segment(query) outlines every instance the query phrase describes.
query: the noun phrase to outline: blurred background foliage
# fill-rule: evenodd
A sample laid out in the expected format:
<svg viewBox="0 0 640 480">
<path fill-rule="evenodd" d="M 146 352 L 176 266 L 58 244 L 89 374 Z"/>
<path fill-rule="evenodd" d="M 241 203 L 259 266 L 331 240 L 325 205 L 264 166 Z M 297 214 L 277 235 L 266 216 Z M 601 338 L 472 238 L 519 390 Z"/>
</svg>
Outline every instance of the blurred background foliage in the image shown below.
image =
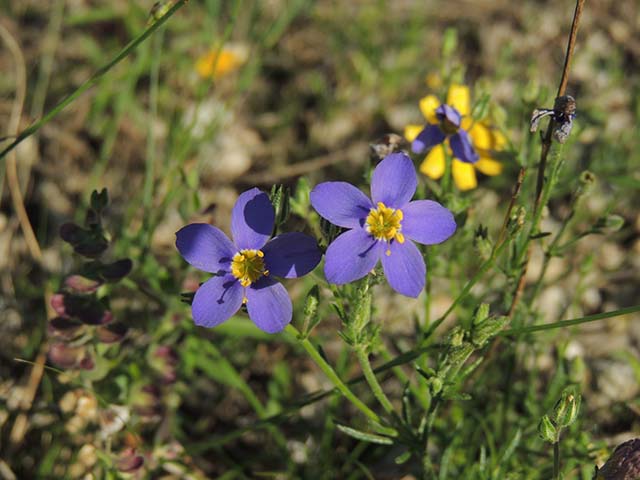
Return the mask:
<svg viewBox="0 0 640 480">
<path fill-rule="evenodd" d="M 444 98 L 449 83 L 470 84 L 476 102 L 490 95 L 489 115 L 509 140 L 501 176 L 481 178 L 479 188 L 447 200 L 463 221 L 454 242 L 432 249 L 428 263 L 435 273 L 428 299 L 401 300 L 381 286 L 376 299 L 376 318 L 383 319 L 384 341 L 396 355 L 414 346 L 416 324 L 441 316 L 482 260 L 482 229 L 498 231 L 521 164 L 534 168 L 540 140 L 529 132 L 529 115 L 536 106 L 552 108 L 574 5 L 573 1 L 467 1 L 191 0 L 93 87 L 15 150 L 19 182 L 42 255 L 34 259 L 14 214 L 3 163 L 0 180 L 0 475 L 4 478 L 117 478 L 123 474 L 147 478 L 417 478 L 422 468 L 401 449 L 354 439 L 335 427 L 363 422 L 337 394 L 301 407 L 308 394 L 332 387 L 288 335 L 264 335 L 242 314 L 212 331 L 195 327 L 179 293 L 194 290 L 204 278 L 186 267 L 174 248 L 174 232 L 189 221 L 209 221 L 228 231 L 228 215 L 239 191 L 256 185 L 268 191 L 275 182 L 292 188 L 292 226 L 318 234 L 318 221 L 304 197 L 305 188 L 327 178 L 361 183 L 370 162 L 369 143 L 422 120 L 417 101 L 429 92 Z M 586 2 L 567 92 L 577 98 L 578 114 L 565 155 L 565 166 L 542 223 L 542 231 L 555 232 L 562 228 L 571 247 L 548 262 L 543 283 L 538 281 L 546 250 L 536 246 L 527 279 L 539 295 L 527 302 L 528 322 L 554 321 L 633 305 L 639 296 L 640 242 L 640 146 L 638 142 L 640 38 L 637 33 L 640 10 L 635 0 Z M 514 338 L 486 355 L 485 364 L 459 387 L 468 395 L 448 402 L 437 415 L 429 453 L 435 478 L 550 478 L 550 452 L 536 432 L 540 418 L 551 409 L 567 383 L 578 385 L 583 394 L 582 416 L 565 434 L 563 461 L 566 478 L 588 478 L 612 446 L 639 433 L 640 327 L 637 314 L 579 327 Z M 154 6 L 154 1 L 0 0 L 0 25 L 6 33 L 0 55 L 0 134 L 9 136 L 17 90 L 27 89 L 18 130 L 38 119 L 116 55 L 170 4 Z M 344 379 L 360 372 L 337 335 L 339 319 L 326 303 L 314 340 Z M 470 325 L 471 314 L 481 299 L 501 311 L 500 296 L 511 280 L 498 268 L 478 284 L 443 326 Z M 79 237 L 67 229 L 89 229 L 106 247 L 99 260 L 77 256 Z M 565 228 L 578 178 L 587 169 L 596 180 Z M 302 318 L 303 297 L 320 275 L 290 285 L 296 319 Z M 84 288 L 96 302 L 69 306 L 69 292 Z M 123 328 L 85 325 L 107 311 Z M 73 326 L 49 323 L 63 309 L 75 308 Z M 384 377 L 386 389 L 400 400 L 405 386 L 395 377 Z M 69 280 L 75 274 L 101 277 L 95 288 Z M 109 193 L 108 207 L 90 194 L 105 187 Z M 438 191 L 438 184 L 423 178 L 422 192 Z M 19 45 L 19 56 L 5 44 L 8 35 Z M 600 234 L 585 236 L 596 225 Z"/>
</svg>

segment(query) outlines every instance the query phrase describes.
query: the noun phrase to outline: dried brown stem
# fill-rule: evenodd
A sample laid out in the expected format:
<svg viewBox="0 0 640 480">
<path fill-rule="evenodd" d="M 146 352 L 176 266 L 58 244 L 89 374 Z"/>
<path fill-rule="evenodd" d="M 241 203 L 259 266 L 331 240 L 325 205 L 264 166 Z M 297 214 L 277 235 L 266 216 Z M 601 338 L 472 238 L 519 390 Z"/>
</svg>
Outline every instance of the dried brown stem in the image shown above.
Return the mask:
<svg viewBox="0 0 640 480">
<path fill-rule="evenodd" d="M 28 248 L 33 259 L 39 262 L 42 257 L 41 250 L 27 214 L 24 204 L 24 198 L 20 188 L 15 151 L 11 151 L 7 158 L 6 173 L 13 207 L 20 224 Z M 5 26 L 0 23 L 0 36 L 12 54 L 16 65 L 16 95 L 14 99 L 7 135 L 12 137 L 17 134 L 26 94 L 26 70 L 24 58 L 18 42 Z"/>
<path fill-rule="evenodd" d="M 557 97 L 565 95 L 569 74 L 571 61 L 573 57 L 579 24 L 584 5 L 586 0 L 577 0 L 567 47 L 561 79 L 558 90 Z M 548 156 L 552 141 L 552 134 L 555 127 L 555 119 L 552 117 L 542 140 L 540 159 L 538 167 L 538 172 L 533 213 L 535 217 L 539 209 L 542 208 L 541 202 Z M 532 244 L 528 240 L 526 248 L 527 249 L 523 265 L 509 311 L 509 316 L 512 317 L 521 298 L 525 285 L 525 278 L 531 255 Z M 531 233 L 537 228 L 537 225 L 533 225 Z"/>
</svg>

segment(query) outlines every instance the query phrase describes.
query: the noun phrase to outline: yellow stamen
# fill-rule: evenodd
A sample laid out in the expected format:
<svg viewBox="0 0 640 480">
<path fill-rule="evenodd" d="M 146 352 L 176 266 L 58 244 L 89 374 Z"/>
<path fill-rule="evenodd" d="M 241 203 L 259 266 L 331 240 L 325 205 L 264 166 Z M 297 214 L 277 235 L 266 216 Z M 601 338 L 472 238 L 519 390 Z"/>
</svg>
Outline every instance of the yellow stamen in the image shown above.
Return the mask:
<svg viewBox="0 0 640 480">
<path fill-rule="evenodd" d="M 269 271 L 265 269 L 264 260 L 264 253 L 260 250 L 245 249 L 235 254 L 232 260 L 231 268 L 231 272 L 234 277 L 238 279 L 243 287 L 247 287 L 260 278 L 269 274 Z M 242 303 L 246 303 L 246 298 L 244 298 Z"/>
<path fill-rule="evenodd" d="M 383 202 L 377 202 L 377 209 L 372 209 L 366 219 L 366 230 L 377 240 L 388 242 L 394 240 L 401 244 L 405 241 L 404 235 L 400 232 L 402 228 L 401 223 L 403 219 L 403 212 L 399 209 L 393 209 L 385 206 Z M 388 248 L 385 253 L 387 256 L 392 253 Z"/>
</svg>

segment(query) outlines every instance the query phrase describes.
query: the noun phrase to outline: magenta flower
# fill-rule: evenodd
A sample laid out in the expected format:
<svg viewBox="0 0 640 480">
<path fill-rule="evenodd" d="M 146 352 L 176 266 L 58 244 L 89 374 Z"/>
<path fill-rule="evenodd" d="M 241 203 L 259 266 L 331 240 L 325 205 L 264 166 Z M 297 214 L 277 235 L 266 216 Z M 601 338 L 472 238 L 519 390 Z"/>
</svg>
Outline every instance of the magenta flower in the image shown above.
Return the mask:
<svg viewBox="0 0 640 480">
<path fill-rule="evenodd" d="M 435 201 L 427 200 L 410 201 L 416 191 L 417 177 L 412 161 L 405 153 L 395 153 L 386 157 L 374 170 L 371 183 L 371 200 L 351 184 L 344 182 L 325 182 L 315 187 L 310 195 L 312 205 L 321 216 L 338 226 L 350 229 L 339 236 L 329 245 L 325 255 L 325 276 L 330 283 L 341 285 L 362 278 L 373 269 L 380 259 L 387 279 L 393 289 L 406 296 L 417 297 L 425 286 L 426 267 L 421 253 L 412 241 L 428 245 L 443 242 L 455 232 L 456 226 L 452 213 Z"/>
<path fill-rule="evenodd" d="M 275 213 L 268 196 L 255 187 L 241 194 L 233 208 L 231 230 L 233 242 L 219 229 L 207 224 L 190 224 L 176 232 L 176 247 L 187 262 L 201 270 L 215 274 L 212 278 L 202 284 L 195 294 L 192 305 L 192 312 L 195 324 L 206 327 L 213 327 L 227 320 L 245 304 L 250 318 L 262 330 L 268 333 L 280 332 L 292 320 L 292 305 L 286 289 L 272 277 L 295 278 L 307 274 L 316 267 L 322 256 L 314 238 L 301 233 L 286 233 L 269 240 L 274 227 Z"/>
</svg>

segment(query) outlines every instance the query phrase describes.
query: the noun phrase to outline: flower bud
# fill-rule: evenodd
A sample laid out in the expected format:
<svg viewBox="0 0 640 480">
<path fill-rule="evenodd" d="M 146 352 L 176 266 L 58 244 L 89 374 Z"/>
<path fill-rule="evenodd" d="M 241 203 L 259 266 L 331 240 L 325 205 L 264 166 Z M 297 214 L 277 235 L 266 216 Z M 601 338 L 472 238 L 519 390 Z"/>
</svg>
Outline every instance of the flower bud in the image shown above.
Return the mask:
<svg viewBox="0 0 640 480">
<path fill-rule="evenodd" d="M 124 473 L 131 473 L 139 469 L 143 466 L 144 462 L 144 457 L 136 454 L 135 448 L 128 447 L 121 453 L 116 463 L 116 466 L 118 470 Z"/>
<path fill-rule="evenodd" d="M 485 320 L 474 326 L 472 333 L 472 342 L 474 346 L 481 347 L 491 338 L 500 332 L 508 322 L 509 318 L 505 316 L 485 318 Z M 480 312 L 476 315 L 476 319 L 480 318 Z M 486 313 L 488 314 L 488 305 Z"/>
<path fill-rule="evenodd" d="M 321 231 L 323 236 L 329 245 L 339 234 L 341 230 L 340 227 L 336 226 L 332 224 L 327 220 L 321 217 L 320 221 L 320 225 Z"/>
<path fill-rule="evenodd" d="M 580 175 L 579 180 L 581 185 L 584 189 L 585 191 L 595 184 L 597 178 L 595 174 L 588 170 L 584 170 Z"/>
<path fill-rule="evenodd" d="M 311 331 L 319 322 L 320 318 L 317 312 L 319 301 L 319 289 L 317 285 L 314 285 L 309 292 L 305 300 L 304 313 L 304 336 L 308 336 Z"/>
<path fill-rule="evenodd" d="M 118 282 L 128 275 L 132 269 L 133 265 L 132 259 L 124 258 L 111 263 L 99 265 L 98 273 L 106 282 Z"/>
<path fill-rule="evenodd" d="M 609 214 L 600 218 L 596 222 L 594 228 L 598 230 L 603 230 L 607 233 L 613 233 L 619 231 L 624 225 L 625 221 L 623 217 L 619 215 L 613 214 Z"/>
<path fill-rule="evenodd" d="M 49 321 L 47 332 L 49 336 L 64 340 L 70 340 L 78 336 L 83 327 L 82 323 L 73 319 L 62 317 L 55 317 Z"/>
<path fill-rule="evenodd" d="M 556 428 L 551 421 L 548 415 L 544 415 L 540 421 L 538 427 L 538 432 L 541 438 L 546 441 L 550 443 L 557 443 L 558 433 Z"/>
<path fill-rule="evenodd" d="M 449 337 L 448 343 L 453 347 L 457 347 L 461 345 L 464 339 L 464 334 L 465 334 L 464 330 L 460 327 L 456 327 L 451 330 Z"/>
<path fill-rule="evenodd" d="M 96 291 L 101 284 L 98 280 L 91 279 L 80 275 L 71 275 L 65 279 L 64 283 L 66 287 L 73 291 L 77 293 L 92 293 Z"/>
<path fill-rule="evenodd" d="M 65 309 L 64 300 L 64 294 L 60 293 L 56 293 L 51 296 L 50 304 L 55 313 L 61 317 L 69 318 Z"/>
<path fill-rule="evenodd" d="M 563 391 L 561 398 L 556 404 L 554 408 L 553 417 L 555 423 L 558 427 L 563 428 L 572 424 L 576 419 L 578 415 L 581 401 L 581 397 L 571 387 Z"/>
<path fill-rule="evenodd" d="M 271 190 L 270 195 L 270 199 L 275 211 L 275 221 L 276 225 L 280 225 L 286 222 L 290 214 L 290 201 L 289 203 L 290 196 L 289 189 L 283 185 L 274 185 Z"/>
<path fill-rule="evenodd" d="M 489 304 L 483 302 L 477 309 L 474 315 L 473 322 L 474 327 L 483 325 L 487 320 L 489 316 Z"/>
<path fill-rule="evenodd" d="M 432 396 L 435 396 L 442 391 L 443 386 L 443 382 L 442 379 L 436 376 L 429 379 L 429 389 Z"/>
<path fill-rule="evenodd" d="M 122 341 L 128 330 L 125 324 L 117 322 L 99 326 L 96 330 L 96 335 L 99 341 L 103 343 L 114 343 Z"/>
<path fill-rule="evenodd" d="M 79 365 L 85 355 L 85 349 L 82 347 L 72 347 L 62 343 L 55 343 L 50 346 L 48 354 L 49 360 L 58 367 L 65 368 L 73 368 Z"/>
</svg>

